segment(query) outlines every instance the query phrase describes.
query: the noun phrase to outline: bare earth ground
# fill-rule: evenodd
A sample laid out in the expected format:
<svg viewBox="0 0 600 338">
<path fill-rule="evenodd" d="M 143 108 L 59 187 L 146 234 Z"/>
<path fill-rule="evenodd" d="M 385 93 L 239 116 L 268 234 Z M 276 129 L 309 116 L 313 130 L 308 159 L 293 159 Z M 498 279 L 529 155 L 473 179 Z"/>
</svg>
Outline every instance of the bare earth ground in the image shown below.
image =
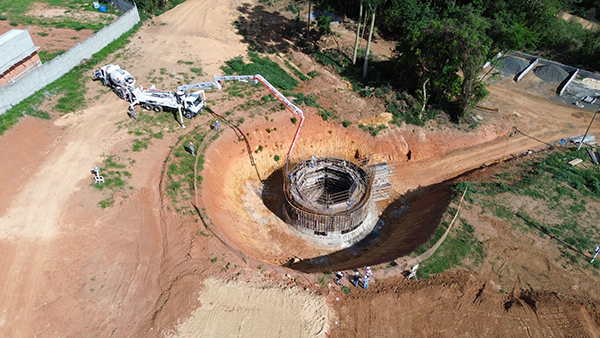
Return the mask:
<svg viewBox="0 0 600 338">
<path fill-rule="evenodd" d="M 38 51 L 54 52 L 65 51 L 94 34 L 93 30 L 85 29 L 77 31 L 72 29 L 60 28 L 55 28 L 50 25 L 46 26 L 25 25 L 19 24 L 13 27 L 10 23 L 10 20 L 0 20 L 0 36 L 12 29 L 23 29 L 28 30 L 35 46 L 41 47 Z M 62 8 L 52 7 L 46 4 L 34 2 L 31 9 L 24 15 L 37 19 L 42 19 L 59 22 L 66 19 L 80 22 L 93 23 L 102 23 L 107 24 L 117 18 L 114 14 L 86 11 L 75 11 Z"/>
<path fill-rule="evenodd" d="M 28 26 L 21 25 L 11 26 L 8 21 L 0 21 L 0 35 L 5 33 L 13 29 L 24 29 L 28 30 L 35 46 L 41 47 L 38 52 L 43 51 L 54 52 L 65 51 L 93 34 L 92 30 L 83 29 L 79 31 L 68 29 L 48 27 Z"/>
<path fill-rule="evenodd" d="M 215 236 L 197 236 L 196 216 L 177 214 L 164 191 L 164 162 L 179 134 L 166 134 L 141 153 L 130 151 L 135 136 L 115 124 L 127 120 L 126 103 L 89 80 L 88 109 L 56 118 L 49 122 L 26 117 L 0 139 L 0 294 L 0 337 L 110 336 L 173 337 L 301 337 L 326 336 L 330 337 L 468 336 L 599 336 L 597 276 L 578 267 L 569 271 L 555 262 L 560 252 L 538 238 L 515 235 L 508 225 L 473 209 L 464 213 L 484 240 L 487 257 L 479 271 L 445 273 L 418 284 L 406 282 L 397 269 L 377 270 L 372 288 L 344 294 L 336 287 L 315 287 L 317 276 L 276 266 L 296 256 L 301 259 L 331 254 L 330 264 L 344 262 L 344 253 L 352 258 L 344 268 L 363 266 L 394 254 L 401 256 L 393 239 L 403 236 L 388 235 L 370 251 L 356 255 L 311 247 L 293 237 L 277 216 L 258 198 L 256 189 L 279 165 L 273 155 L 285 156 L 294 128 L 288 113 L 261 113 L 253 118 L 245 112 L 234 112 L 233 118 L 244 115 L 246 122 L 241 126 L 253 151 L 257 166 L 251 166 L 243 144 L 228 127 L 207 150 L 201 198 Z M 496 112 L 480 111 L 484 123 L 474 131 L 452 127 L 390 127 L 374 138 L 356 128 L 358 119 L 380 118 L 381 104 L 348 91 L 344 82 L 303 55 L 290 51 L 293 63 L 306 73 L 314 68 L 321 73 L 301 90 L 318 93 L 333 111 L 355 123 L 349 129 L 322 120 L 311 107 L 306 110 L 307 118 L 293 155 L 301 158 L 315 154 L 388 153 L 395 166 L 395 191 L 434 215 L 433 219 L 421 216 L 427 212 L 406 215 L 412 224 L 388 218 L 388 232 L 422 229 L 420 236 L 409 237 L 407 248 L 427 239 L 447 204 L 447 196 L 421 188 L 445 181 L 488 162 L 544 145 L 523 135 L 509 137 L 513 126 L 527 134 L 548 142 L 583 132 L 592 113 L 560 105 L 530 93 L 532 80 L 517 84 L 507 81 L 490 87 L 491 95 L 482 105 L 500 109 Z M 219 74 L 222 62 L 247 51 L 231 24 L 239 16 L 244 1 L 187 1 L 143 26 L 119 59 L 108 59 L 135 74 L 139 84 L 147 83 L 161 67 L 174 74 L 190 69 L 179 61 L 192 61 L 208 75 Z M 131 188 L 117 194 L 115 204 L 104 210 L 97 205 L 107 194 L 91 187 L 91 167 L 102 164 L 108 154 L 129 163 Z M 221 115 L 244 100 L 220 102 L 223 93 L 208 93 L 212 109 Z M 188 122 L 188 130 L 206 125 L 211 117 L 205 115 Z M 492 167 L 473 175 L 487 176 Z M 164 83 L 166 90 L 175 84 Z"/>
</svg>

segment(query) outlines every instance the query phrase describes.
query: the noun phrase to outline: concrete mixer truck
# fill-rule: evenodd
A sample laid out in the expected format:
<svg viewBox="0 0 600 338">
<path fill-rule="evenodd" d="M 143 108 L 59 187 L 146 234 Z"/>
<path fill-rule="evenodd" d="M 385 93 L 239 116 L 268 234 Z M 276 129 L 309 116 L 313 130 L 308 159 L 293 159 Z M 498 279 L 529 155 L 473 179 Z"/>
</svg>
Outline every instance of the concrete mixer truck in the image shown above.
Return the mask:
<svg viewBox="0 0 600 338">
<path fill-rule="evenodd" d="M 112 88 L 119 98 L 131 101 L 130 94 L 135 88 L 135 78 L 128 72 L 120 68 L 120 65 L 107 65 L 95 70 L 93 78 L 95 80 L 101 80 L 105 86 Z"/>
</svg>

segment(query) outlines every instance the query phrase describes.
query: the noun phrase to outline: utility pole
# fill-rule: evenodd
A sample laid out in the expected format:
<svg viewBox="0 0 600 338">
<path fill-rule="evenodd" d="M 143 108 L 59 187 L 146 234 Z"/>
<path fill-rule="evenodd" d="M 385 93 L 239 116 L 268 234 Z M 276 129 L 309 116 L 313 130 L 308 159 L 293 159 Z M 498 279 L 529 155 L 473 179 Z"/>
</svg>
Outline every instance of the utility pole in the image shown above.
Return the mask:
<svg viewBox="0 0 600 338">
<path fill-rule="evenodd" d="M 585 133 L 583 137 L 577 150 L 579 151 L 581 148 L 589 131 L 596 116 L 600 110 L 600 108 L 598 111 L 597 109 Z"/>
</svg>

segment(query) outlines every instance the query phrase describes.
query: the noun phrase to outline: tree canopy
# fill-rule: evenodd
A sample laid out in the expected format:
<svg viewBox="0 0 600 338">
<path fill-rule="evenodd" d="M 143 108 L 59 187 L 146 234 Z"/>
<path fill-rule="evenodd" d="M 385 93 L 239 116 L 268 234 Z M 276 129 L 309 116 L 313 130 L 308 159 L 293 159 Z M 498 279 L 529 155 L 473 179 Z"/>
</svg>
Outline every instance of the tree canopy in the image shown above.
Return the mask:
<svg viewBox="0 0 600 338">
<path fill-rule="evenodd" d="M 511 50 L 522 51 L 593 71 L 600 71 L 600 29 L 584 29 L 578 22 L 562 20 L 558 15 L 561 11 L 573 13 L 595 21 L 600 7 L 600 0 L 533 0 L 529 1 L 515 0 L 389 0 L 378 7 L 376 25 L 380 33 L 398 41 L 393 60 L 396 84 L 418 96 L 426 89 L 431 103 L 445 105 L 451 102 L 457 109 L 458 117 L 465 113 L 485 95 L 485 87 L 479 80 L 482 65 L 500 51 Z M 359 0 L 322 0 L 316 2 L 344 10 L 348 16 L 358 16 Z"/>
</svg>

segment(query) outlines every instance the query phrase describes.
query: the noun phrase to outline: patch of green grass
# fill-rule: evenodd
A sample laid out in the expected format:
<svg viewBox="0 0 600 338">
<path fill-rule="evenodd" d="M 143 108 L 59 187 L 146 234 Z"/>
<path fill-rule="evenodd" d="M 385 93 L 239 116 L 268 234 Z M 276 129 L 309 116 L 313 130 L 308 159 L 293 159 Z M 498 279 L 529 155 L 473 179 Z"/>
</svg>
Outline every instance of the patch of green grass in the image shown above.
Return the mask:
<svg viewBox="0 0 600 338">
<path fill-rule="evenodd" d="M 316 107 L 320 105 L 317 102 L 317 96 L 314 94 L 309 94 L 304 97 L 304 104 L 310 107 Z"/>
<path fill-rule="evenodd" d="M 205 233 L 205 232 L 199 229 L 196 231 L 196 235 L 206 237 L 211 237 L 211 235 L 209 233 Z"/>
<path fill-rule="evenodd" d="M 191 73 L 192 72 L 199 76 L 200 76 L 204 75 L 203 70 L 202 68 L 192 67 L 190 69 Z"/>
<path fill-rule="evenodd" d="M 380 131 L 385 129 L 387 128 L 384 124 L 374 125 L 370 124 L 366 125 L 362 124 L 359 124 L 359 128 L 375 137 L 376 136 L 378 135 Z"/>
<path fill-rule="evenodd" d="M 45 63 L 53 59 L 58 56 L 63 54 L 66 51 L 55 51 L 51 52 L 45 51 L 39 51 L 39 53 L 38 54 L 42 63 Z"/>
<path fill-rule="evenodd" d="M 285 60 L 284 59 L 284 63 L 288 69 L 290 69 L 296 77 L 303 81 L 307 81 L 311 79 L 310 78 L 302 73 L 302 72 L 292 65 L 289 61 Z"/>
<path fill-rule="evenodd" d="M 435 245 L 437 242 L 443 235 L 447 229 L 449 224 L 446 222 L 442 222 L 438 227 L 431 237 L 428 240 L 428 241 L 418 247 L 411 253 L 411 257 L 416 257 L 424 253 Z"/>
<path fill-rule="evenodd" d="M 261 57 L 257 52 L 249 51 L 248 54 L 251 62 L 246 64 L 241 56 L 239 56 L 225 62 L 227 64 L 221 67 L 224 73 L 229 75 L 236 74 L 241 74 L 245 75 L 250 74 L 260 74 L 274 86 L 280 90 L 293 90 L 298 85 L 298 81 L 291 76 L 276 63 L 272 61 L 267 57 Z"/>
<path fill-rule="evenodd" d="M 584 262 L 580 257 L 576 258 L 568 252 L 586 253 L 593 249 L 594 245 L 600 241 L 600 230 L 595 226 L 597 217 L 600 213 L 597 206 L 600 201 L 600 168 L 594 165 L 573 167 L 567 163 L 576 158 L 588 159 L 586 150 L 560 149 L 534 158 L 513 168 L 509 174 L 500 174 L 495 176 L 495 182 L 489 183 L 460 182 L 461 188 L 468 186 L 469 190 L 466 199 L 467 203 L 480 205 L 485 212 L 490 211 L 496 216 L 511 223 L 515 229 L 537 235 L 543 238 L 548 238 L 564 249 L 563 256 L 568 264 Z M 514 201 L 518 201 L 518 208 L 514 206 Z M 546 210 L 551 210 L 551 216 Z"/>
<path fill-rule="evenodd" d="M 316 52 L 312 53 L 312 57 L 317 60 L 317 61 L 331 70 L 339 74 L 343 72 L 345 68 L 349 67 L 351 65 L 351 61 L 347 58 L 340 52 L 335 50 L 330 50 L 322 52 Z"/>
<path fill-rule="evenodd" d="M 350 288 L 346 286 L 342 286 L 341 291 L 345 294 L 347 295 L 351 293 L 351 289 Z"/>
<path fill-rule="evenodd" d="M 322 287 L 324 287 L 326 285 L 328 278 L 329 277 L 325 274 L 321 275 L 318 279 L 318 284 Z"/>
<path fill-rule="evenodd" d="M 51 119 L 51 115 L 46 112 L 39 110 L 33 110 L 27 115 L 34 117 L 47 120 Z"/>
<path fill-rule="evenodd" d="M 483 260 L 484 256 L 483 247 L 482 243 L 477 240 L 474 234 L 474 227 L 461 219 L 460 224 L 456 224 L 437 251 L 429 258 L 420 263 L 419 276 L 423 278 L 427 278 L 431 275 L 440 273 L 456 267 L 464 266 L 465 262 L 470 262 L 470 269 L 479 266 Z"/>
<path fill-rule="evenodd" d="M 104 183 L 92 183 L 93 186 L 100 190 L 106 190 L 110 191 L 109 196 L 98 203 L 99 207 L 103 209 L 107 208 L 113 205 L 115 201 L 114 198 L 114 194 L 119 191 L 122 191 L 126 185 L 126 182 L 124 178 L 132 178 L 131 172 L 119 170 L 127 167 L 123 164 L 119 163 L 113 155 L 109 155 L 104 161 L 104 167 L 101 168 L 100 175 L 104 177 Z"/>
<path fill-rule="evenodd" d="M 148 141 L 143 139 L 135 139 L 132 145 L 132 150 L 135 152 L 139 152 L 144 149 L 147 149 L 148 147 Z"/>
<path fill-rule="evenodd" d="M 337 118 L 337 116 L 332 112 L 322 107 L 320 107 L 318 111 L 320 116 L 321 116 L 324 121 L 328 121 L 331 118 Z"/>
<path fill-rule="evenodd" d="M 99 202 L 98 205 L 103 209 L 104 209 L 113 205 L 115 201 L 114 200 L 114 196 L 111 196 Z"/>
<path fill-rule="evenodd" d="M 167 159 L 167 187 L 167 192 L 175 205 L 182 201 L 188 201 L 193 197 L 194 189 L 194 167 L 195 157 L 189 153 L 188 147 L 191 141 L 198 148 L 202 143 L 207 133 L 197 127 L 187 135 L 181 137 L 174 150 L 171 157 Z M 201 155 L 204 149 L 195 149 L 198 154 L 198 170 L 203 170 L 204 157 Z M 202 176 L 198 175 L 197 180 L 199 185 L 202 181 Z"/>
<path fill-rule="evenodd" d="M 514 212 L 510 209 L 510 207 L 503 205 L 496 205 L 493 211 L 494 215 L 505 220 L 512 220 L 514 216 Z"/>
<path fill-rule="evenodd" d="M 193 61 L 189 61 L 179 60 L 178 59 L 177 64 L 179 64 L 182 65 L 180 64 L 191 65 L 195 63 Z"/>
</svg>

